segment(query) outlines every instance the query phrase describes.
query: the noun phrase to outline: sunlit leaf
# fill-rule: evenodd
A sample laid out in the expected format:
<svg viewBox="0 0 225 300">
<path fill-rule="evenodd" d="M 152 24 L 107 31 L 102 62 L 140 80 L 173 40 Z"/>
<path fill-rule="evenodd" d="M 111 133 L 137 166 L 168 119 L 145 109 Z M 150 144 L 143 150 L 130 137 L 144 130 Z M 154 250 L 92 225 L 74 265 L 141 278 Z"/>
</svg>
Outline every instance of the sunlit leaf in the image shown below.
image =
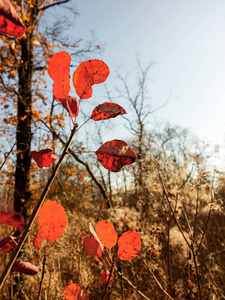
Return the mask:
<svg viewBox="0 0 225 300">
<path fill-rule="evenodd" d="M 83 246 L 86 253 L 91 256 L 97 256 L 102 257 L 102 250 L 100 245 L 98 241 L 93 238 L 87 237 L 86 237 L 83 242 Z"/>
<path fill-rule="evenodd" d="M 73 84 L 77 94 L 80 98 L 81 99 L 87 99 L 91 97 L 92 95 L 92 85 L 97 84 L 104 82 L 107 78 L 110 72 L 108 67 L 102 60 L 94 59 L 92 60 L 84 61 L 78 66 L 73 75 Z"/>
<path fill-rule="evenodd" d="M 103 281 L 105 285 L 108 283 L 110 272 L 108 270 L 104 270 L 106 271 L 99 273 L 100 277 Z M 113 277 L 113 273 L 110 278 L 110 282 L 112 280 L 114 276 Z"/>
<path fill-rule="evenodd" d="M 126 112 L 124 108 L 117 104 L 108 102 L 106 102 L 104 103 L 99 105 L 94 109 L 92 113 L 91 118 L 92 119 L 95 121 L 103 120 L 111 118 L 115 118 L 116 116 L 126 114 Z"/>
<path fill-rule="evenodd" d="M 23 216 L 18 213 L 18 212 L 13 211 L 11 212 L 0 212 L 0 224 L 3 224 L 12 226 L 20 230 L 23 230 L 25 223 Z"/>
<path fill-rule="evenodd" d="M 0 251 L 11 253 L 13 251 L 14 251 L 17 245 L 17 243 L 12 237 L 8 236 L 7 237 L 0 240 Z"/>
<path fill-rule="evenodd" d="M 43 238 L 49 241 L 53 241 L 61 237 L 65 228 L 66 228 L 67 222 L 66 214 L 63 208 L 60 204 L 55 201 L 50 201 L 45 202 L 40 209 L 38 214 L 38 218 L 37 222 Z"/>
<path fill-rule="evenodd" d="M 41 149 L 43 150 L 31 151 L 31 155 L 34 160 L 35 160 L 37 164 L 40 168 L 47 167 L 51 166 L 59 157 L 55 154 L 52 153 L 54 152 L 50 149 Z"/>
<path fill-rule="evenodd" d="M 130 260 L 137 256 L 140 250 L 141 246 L 141 241 L 140 237 L 138 233 L 133 231 L 129 231 L 124 233 L 123 233 L 118 240 L 118 248 L 117 255 L 119 259 L 124 260 Z"/>
<path fill-rule="evenodd" d="M 68 283 L 70 284 L 67 284 L 63 291 L 62 295 L 65 299 L 70 300 L 87 300 L 89 299 L 88 295 L 85 294 L 81 285 L 73 283 Z"/>
<path fill-rule="evenodd" d="M 33 241 L 33 244 L 38 251 L 41 247 L 42 243 L 42 235 L 40 230 L 37 230 L 35 234 L 35 237 Z"/>
<path fill-rule="evenodd" d="M 70 79 L 69 70 L 71 59 L 71 55 L 64 51 L 59 51 L 61 52 L 56 53 L 49 59 L 48 64 L 48 68 L 47 70 L 49 75 L 52 79 L 54 81 L 53 92 L 53 93 L 55 97 L 65 99 L 69 95 L 70 89 Z"/>
<path fill-rule="evenodd" d="M 103 245 L 109 249 L 110 249 L 115 246 L 115 245 L 117 241 L 117 234 L 114 228 L 113 224 L 110 223 L 106 221 L 99 221 L 96 228 L 97 235 Z"/>
<path fill-rule="evenodd" d="M 91 223 L 89 223 L 89 227 L 90 231 L 99 243 L 101 247 L 101 248 L 103 252 L 104 247 L 100 240 L 99 239 L 96 232 L 95 231 Z"/>
<path fill-rule="evenodd" d="M 20 19 L 17 13 L 9 0 L 0 0 L 0 32 L 11 36 L 18 37 L 22 37 L 26 29 L 23 23 Z"/>
<path fill-rule="evenodd" d="M 29 275 L 34 275 L 38 273 L 39 271 L 40 273 L 40 268 L 36 267 L 38 266 L 33 265 L 30 263 L 29 262 L 15 261 L 12 267 L 11 271 L 14 272 L 14 271 L 18 272 L 22 274 Z"/>
<path fill-rule="evenodd" d="M 125 141 L 121 140 L 113 140 L 105 143 L 95 152 L 100 163 L 107 169 L 114 172 L 119 172 L 125 165 L 129 165 L 135 162 L 135 161 L 137 157 L 136 153 L 129 147 Z"/>
<path fill-rule="evenodd" d="M 54 99 L 58 102 L 61 102 L 66 110 L 67 110 L 71 118 L 74 118 L 78 116 L 79 114 L 79 105 L 78 101 L 76 97 L 68 96 L 68 97 L 64 99 L 55 97 L 57 98 Z"/>
</svg>

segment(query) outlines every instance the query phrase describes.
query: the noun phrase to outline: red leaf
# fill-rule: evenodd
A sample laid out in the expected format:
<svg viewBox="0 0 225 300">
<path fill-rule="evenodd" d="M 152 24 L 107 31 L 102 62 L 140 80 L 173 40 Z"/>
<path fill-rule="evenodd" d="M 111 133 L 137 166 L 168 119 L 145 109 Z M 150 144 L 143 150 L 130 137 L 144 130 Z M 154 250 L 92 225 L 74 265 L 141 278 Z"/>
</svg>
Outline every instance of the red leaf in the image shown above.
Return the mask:
<svg viewBox="0 0 225 300">
<path fill-rule="evenodd" d="M 74 73 L 73 76 L 73 84 L 77 94 L 80 98 L 81 99 L 87 99 L 91 97 L 92 95 L 92 85 L 97 84 L 104 82 L 107 78 L 110 72 L 108 67 L 102 60 L 94 59 L 95 60 L 90 60 L 82 62 L 77 68 Z"/>
<path fill-rule="evenodd" d="M 11 253 L 13 251 L 14 251 L 17 245 L 17 242 L 11 237 L 9 236 L 0 240 L 0 251 Z"/>
<path fill-rule="evenodd" d="M 102 257 L 102 250 L 100 245 L 98 241 L 93 238 L 87 237 L 86 237 L 83 242 L 84 249 L 87 254 L 91 256 L 97 256 Z"/>
<path fill-rule="evenodd" d="M 117 234 L 114 228 L 113 224 L 110 223 L 106 221 L 99 221 L 96 228 L 97 235 L 103 245 L 109 249 L 110 249 L 115 246 L 115 245 L 117 241 Z"/>
<path fill-rule="evenodd" d="M 103 120 L 111 118 L 115 118 L 116 116 L 126 114 L 126 112 L 124 108 L 117 104 L 108 102 L 106 102 L 104 103 L 99 105 L 94 109 L 92 113 L 91 118 L 92 119 L 95 121 Z"/>
<path fill-rule="evenodd" d="M 79 105 L 78 101 L 76 97 L 69 96 L 65 99 L 60 98 L 56 98 L 54 99 L 58 102 L 61 102 L 66 110 L 67 110 L 71 118 L 76 118 L 78 116 L 79 112 Z"/>
<path fill-rule="evenodd" d="M 108 283 L 110 273 L 107 269 L 106 271 L 99 273 L 99 274 L 105 285 Z M 113 277 L 113 273 L 110 278 L 110 282 L 112 280 L 114 276 Z"/>
<path fill-rule="evenodd" d="M 26 29 L 23 23 L 20 19 L 17 13 L 12 5 L 9 0 L 0 0 L 0 32 L 11 36 L 18 37 L 22 37 Z"/>
<path fill-rule="evenodd" d="M 88 295 L 86 295 L 83 291 L 83 287 L 81 285 L 73 283 L 68 283 L 70 284 L 67 284 L 63 291 L 62 295 L 65 299 L 70 300 L 87 300 L 89 299 Z"/>
<path fill-rule="evenodd" d="M 47 167 L 51 166 L 59 157 L 55 154 L 52 153 L 54 152 L 50 149 L 41 149 L 43 150 L 31 151 L 31 155 L 34 160 L 35 160 L 37 164 L 40 168 Z"/>
<path fill-rule="evenodd" d="M 18 272 L 22 274 L 30 275 L 34 275 L 38 273 L 40 270 L 41 269 L 37 267 L 28 262 L 15 261 L 12 267 L 11 271 L 14 272 L 14 271 Z"/>
<path fill-rule="evenodd" d="M 42 235 L 40 230 L 37 230 L 35 234 L 35 239 L 33 240 L 33 244 L 38 251 L 41 247 L 42 243 Z"/>
<path fill-rule="evenodd" d="M 0 224 L 3 224 L 10 225 L 20 230 L 23 230 L 25 223 L 23 216 L 18 213 L 18 212 L 13 211 L 11 212 L 0 212 Z"/>
<path fill-rule="evenodd" d="M 133 231 L 127 231 L 121 235 L 118 241 L 118 248 L 117 255 L 119 259 L 124 260 L 130 260 L 137 256 L 140 250 L 141 246 L 141 241 L 140 237 L 138 233 Z"/>
<path fill-rule="evenodd" d="M 48 64 L 48 68 L 47 70 L 49 75 L 52 79 L 54 81 L 53 92 L 53 93 L 55 97 L 65 99 L 69 95 L 70 89 L 70 79 L 69 70 L 71 59 L 71 55 L 64 51 L 59 51 L 61 52 L 56 53 L 49 59 Z"/>
<path fill-rule="evenodd" d="M 43 238 L 49 241 L 53 241 L 61 237 L 65 228 L 66 228 L 67 222 L 66 214 L 63 208 L 60 204 L 55 201 L 52 201 L 48 200 L 50 201 L 45 202 L 40 209 L 38 215 L 38 220 L 37 222 Z"/>
<path fill-rule="evenodd" d="M 125 141 L 121 140 L 113 140 L 105 143 L 95 152 L 100 163 L 107 169 L 114 172 L 119 172 L 125 165 L 129 165 L 133 163 L 134 163 L 137 157 L 136 153 L 129 147 Z"/>
</svg>

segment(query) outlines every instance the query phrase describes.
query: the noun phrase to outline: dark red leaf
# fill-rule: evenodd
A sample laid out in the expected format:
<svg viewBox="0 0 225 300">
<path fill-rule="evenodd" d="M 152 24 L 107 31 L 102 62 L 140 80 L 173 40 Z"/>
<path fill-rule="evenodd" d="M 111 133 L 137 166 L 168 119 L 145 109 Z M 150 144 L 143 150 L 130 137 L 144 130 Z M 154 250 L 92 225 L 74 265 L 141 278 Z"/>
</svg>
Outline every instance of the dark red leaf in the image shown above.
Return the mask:
<svg viewBox="0 0 225 300">
<path fill-rule="evenodd" d="M 70 79 L 69 70 L 71 58 L 70 54 L 64 51 L 59 51 L 61 52 L 56 53 L 50 58 L 48 62 L 48 66 L 47 70 L 49 75 L 52 79 L 54 81 L 53 92 L 53 93 L 55 97 L 65 99 L 69 95 L 70 89 Z"/>
<path fill-rule="evenodd" d="M 115 245 L 117 241 L 117 234 L 114 228 L 113 224 L 103 220 L 103 221 L 98 222 L 96 229 L 97 235 L 102 244 L 109 249 L 110 249 L 115 246 Z"/>
<path fill-rule="evenodd" d="M 87 237 L 86 237 L 83 242 L 84 249 L 87 254 L 91 256 L 97 256 L 102 257 L 102 250 L 100 245 L 98 241 L 93 238 Z"/>
<path fill-rule="evenodd" d="M 138 233 L 133 231 L 130 231 L 123 233 L 120 237 L 118 241 L 118 248 L 117 255 L 119 259 L 124 260 L 130 260 L 137 256 L 140 250 L 141 246 L 141 241 L 140 237 Z"/>
<path fill-rule="evenodd" d="M 88 295 L 85 294 L 81 285 L 73 283 L 68 283 L 70 284 L 67 284 L 63 291 L 62 295 L 65 299 L 70 300 L 87 300 L 89 299 Z"/>
<path fill-rule="evenodd" d="M 18 212 L 13 211 L 11 212 L 0 212 L 0 224 L 4 224 L 12 226 L 20 230 L 23 230 L 25 223 L 23 216 L 18 213 Z"/>
<path fill-rule="evenodd" d="M 54 99 L 58 102 L 61 102 L 66 110 L 67 110 L 71 118 L 76 118 L 79 114 L 79 105 L 78 101 L 76 97 L 69 96 L 65 99 L 55 97 L 57 98 Z"/>
<path fill-rule="evenodd" d="M 17 244 L 17 242 L 11 237 L 9 236 L 0 240 L 0 251 L 11 253 L 16 248 Z"/>
<path fill-rule="evenodd" d="M 30 275 L 34 275 L 38 273 L 40 270 L 41 269 L 37 267 L 28 262 L 15 261 L 12 267 L 11 271 L 14 272 L 14 271 L 18 272 L 22 274 Z"/>
<path fill-rule="evenodd" d="M 119 172 L 125 165 L 129 165 L 135 162 L 135 161 L 137 157 L 136 153 L 129 147 L 125 141 L 121 140 L 114 140 L 104 143 L 96 152 L 96 154 L 99 161 L 106 169 L 115 172 Z"/>
<path fill-rule="evenodd" d="M 37 164 L 40 168 L 47 167 L 51 166 L 59 157 L 55 154 L 52 153 L 54 152 L 50 149 L 42 149 L 44 150 L 31 151 L 31 155 L 34 160 L 35 160 Z"/>
<path fill-rule="evenodd" d="M 12 5 L 9 0 L 0 0 L 0 32 L 11 36 L 18 37 L 22 37 L 26 29 L 23 23 L 20 19 L 17 13 Z"/>
<path fill-rule="evenodd" d="M 37 230 L 35 234 L 35 239 L 33 240 L 33 244 L 38 251 L 41 247 L 42 243 L 42 235 L 40 230 Z"/>
<path fill-rule="evenodd" d="M 105 285 L 108 283 L 110 273 L 107 269 L 106 271 L 99 273 L 99 274 Z M 113 273 L 110 278 L 110 282 L 113 278 Z"/>
<path fill-rule="evenodd" d="M 90 60 L 82 62 L 77 68 L 74 73 L 73 76 L 73 84 L 77 94 L 80 98 L 81 99 L 87 99 L 91 97 L 92 95 L 92 85 L 97 84 L 104 82 L 107 78 L 110 72 L 108 67 L 102 60 L 94 59 L 95 60 Z"/>
<path fill-rule="evenodd" d="M 126 112 L 124 108 L 117 104 L 108 102 L 106 102 L 104 103 L 99 105 L 94 109 L 92 113 L 91 118 L 92 119 L 95 121 L 103 120 L 111 118 L 115 118 L 116 116 L 126 114 Z"/>
<path fill-rule="evenodd" d="M 52 201 L 48 200 L 48 201 L 44 203 L 40 209 L 38 214 L 38 218 L 37 222 L 43 238 L 49 241 L 53 241 L 61 237 L 65 228 L 66 228 L 67 222 L 66 214 L 63 208 L 60 204 L 55 201 Z"/>
</svg>

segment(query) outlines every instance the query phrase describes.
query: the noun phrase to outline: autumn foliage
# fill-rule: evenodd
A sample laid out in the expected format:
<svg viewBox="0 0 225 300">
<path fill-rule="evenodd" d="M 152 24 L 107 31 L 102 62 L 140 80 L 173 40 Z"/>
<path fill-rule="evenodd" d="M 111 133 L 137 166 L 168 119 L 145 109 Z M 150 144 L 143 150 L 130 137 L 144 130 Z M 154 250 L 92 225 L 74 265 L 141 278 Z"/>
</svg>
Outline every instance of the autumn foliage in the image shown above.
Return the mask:
<svg viewBox="0 0 225 300">
<path fill-rule="evenodd" d="M 77 128 L 76 120 L 79 115 L 79 107 L 82 99 L 87 99 L 91 97 L 93 92 L 92 86 L 104 82 L 108 77 L 110 72 L 108 66 L 101 60 L 96 59 L 85 61 L 78 66 L 73 75 L 73 84 L 79 99 L 69 95 L 70 91 L 70 69 L 71 55 L 64 51 L 60 51 L 52 56 L 49 60 L 48 65 L 48 74 L 54 82 L 53 93 L 56 101 L 62 104 L 67 111 L 74 126 L 72 130 L 68 145 L 79 128 Z M 92 257 L 104 260 L 105 254 L 105 248 L 109 251 L 116 245 L 118 240 L 117 260 L 113 262 L 110 252 L 109 253 L 109 259 L 110 265 L 106 265 L 106 270 L 100 273 L 100 277 L 106 285 L 113 279 L 113 269 L 115 264 L 118 259 L 125 260 L 131 260 L 139 253 L 141 245 L 140 236 L 135 232 L 128 232 L 119 238 L 112 223 L 105 221 L 100 221 L 97 225 L 96 232 L 90 224 L 90 230 L 94 237 L 86 237 L 83 241 L 83 247 L 85 252 Z M 45 190 L 41 196 L 37 206 L 37 212 L 30 217 L 35 218 L 38 214 L 37 223 L 38 229 L 34 235 L 33 244 L 37 251 L 41 251 L 43 239 L 46 241 L 42 274 L 43 277 L 49 242 L 55 241 L 61 237 L 67 225 L 67 217 L 63 207 L 58 202 L 50 200 L 43 203 L 49 189 L 54 179 L 53 174 L 47 184 Z M 127 143 L 121 140 L 113 140 L 105 143 L 95 152 L 98 160 L 108 171 L 118 172 L 128 165 L 134 163 L 137 158 L 135 151 L 128 146 Z M 49 167 L 58 162 L 53 172 L 57 172 L 65 155 L 69 154 L 65 149 L 61 156 L 54 154 L 52 149 L 47 148 L 45 149 L 35 150 L 31 151 L 31 156 L 40 169 Z M 117 117 L 126 113 L 125 109 L 116 103 L 105 102 L 96 107 L 88 120 L 99 121 Z M 1 222 L 3 224 L 10 225 L 22 231 L 28 232 L 29 228 L 24 226 L 24 219 L 17 212 L 0 212 Z M 82 286 L 78 284 L 68 283 L 61 295 L 67 300 L 85 299 L 89 298 L 84 292 Z M 40 268 L 28 262 L 15 261 L 11 270 L 17 272 L 27 275 L 36 275 L 40 270 Z M 11 252 L 16 253 L 17 243 L 21 241 L 19 237 L 8 236 L 0 241 L 0 251 Z M 39 295 L 40 295 L 42 283 L 40 283 Z M 69 145 L 64 148 L 68 149 Z"/>
</svg>

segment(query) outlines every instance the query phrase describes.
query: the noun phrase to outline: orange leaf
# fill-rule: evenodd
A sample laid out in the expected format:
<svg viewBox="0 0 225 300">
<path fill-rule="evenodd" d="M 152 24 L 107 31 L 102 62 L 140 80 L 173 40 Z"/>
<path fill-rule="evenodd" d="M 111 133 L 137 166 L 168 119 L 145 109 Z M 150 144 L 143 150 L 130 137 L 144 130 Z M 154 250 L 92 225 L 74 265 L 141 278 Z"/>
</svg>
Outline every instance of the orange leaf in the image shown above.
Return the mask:
<svg viewBox="0 0 225 300">
<path fill-rule="evenodd" d="M 26 29 L 23 23 L 20 19 L 17 13 L 12 5 L 9 0 L 0 0 L 0 32 L 11 36 L 18 37 L 22 37 Z"/>
<path fill-rule="evenodd" d="M 137 256 L 140 250 L 141 246 L 141 241 L 140 237 L 138 233 L 133 231 L 127 231 L 121 235 L 118 241 L 118 248 L 117 255 L 119 259 L 124 260 L 130 260 Z"/>
<path fill-rule="evenodd" d="M 53 241 L 61 237 L 65 228 L 67 224 L 67 220 L 65 212 L 63 208 L 60 204 L 55 201 L 50 201 L 45 202 L 40 209 L 38 215 L 38 220 L 37 222 L 43 238 L 49 241 Z"/>
<path fill-rule="evenodd" d="M 55 154 L 52 153 L 54 152 L 50 149 L 41 149 L 43 150 L 31 151 L 31 155 L 33 159 L 34 159 L 40 168 L 47 167 L 51 166 L 55 161 L 59 157 Z"/>
<path fill-rule="evenodd" d="M 99 273 L 99 274 L 105 285 L 108 283 L 110 273 L 107 269 L 106 271 Z M 113 273 L 110 278 L 110 282 L 113 278 Z"/>
<path fill-rule="evenodd" d="M 102 257 L 102 250 L 100 245 L 98 241 L 93 238 L 87 237 L 86 237 L 83 242 L 84 249 L 87 254 L 91 256 L 97 256 Z"/>
<path fill-rule="evenodd" d="M 115 246 L 115 245 L 117 241 L 117 234 L 114 228 L 113 224 L 110 223 L 106 221 L 99 221 L 96 228 L 97 235 L 102 244 L 109 249 L 110 249 Z"/>
<path fill-rule="evenodd" d="M 134 163 L 137 157 L 136 153 L 129 147 L 125 141 L 121 140 L 113 140 L 105 143 L 95 152 L 100 163 L 107 169 L 114 172 L 118 172 L 123 169 L 124 166 L 127 165 Z"/>
<path fill-rule="evenodd" d="M 70 89 L 70 79 L 69 70 L 71 58 L 70 54 L 64 51 L 60 51 L 52 56 L 49 60 L 48 63 L 48 68 L 47 70 L 49 75 L 52 79 L 54 81 L 53 92 L 53 93 L 55 97 L 64 99 L 69 95 Z"/>
<path fill-rule="evenodd" d="M 79 112 L 79 105 L 78 101 L 76 97 L 69 96 L 65 99 L 59 98 L 55 98 L 55 99 L 57 102 L 61 102 L 66 110 L 67 110 L 71 118 L 74 118 L 78 116 Z"/>
<path fill-rule="evenodd" d="M 40 230 L 37 230 L 35 234 L 35 239 L 33 240 L 33 244 L 38 251 L 41 247 L 42 243 L 42 235 Z"/>
<path fill-rule="evenodd" d="M 108 67 L 102 60 L 94 59 L 95 60 L 90 60 L 82 62 L 77 68 L 74 73 L 73 76 L 73 84 L 77 94 L 80 98 L 81 99 L 87 99 L 91 97 L 92 95 L 92 85 L 97 84 L 104 82 L 107 78 L 110 72 Z"/>
<path fill-rule="evenodd" d="M 95 121 L 103 120 L 111 118 L 115 118 L 116 116 L 126 114 L 126 112 L 124 108 L 117 104 L 108 102 L 106 102 L 104 103 L 99 105 L 94 109 L 92 113 L 91 118 L 92 119 Z"/>
<path fill-rule="evenodd" d="M 68 283 L 70 284 L 67 284 L 63 291 L 62 295 L 65 299 L 70 300 L 87 300 L 89 299 L 88 295 L 86 295 L 83 291 L 83 287 L 81 285 L 73 283 Z"/>
<path fill-rule="evenodd" d="M 18 213 L 18 212 L 13 211 L 11 212 L 0 212 L 0 224 L 4 224 L 12 226 L 20 230 L 23 230 L 25 223 L 23 216 Z"/>
</svg>

